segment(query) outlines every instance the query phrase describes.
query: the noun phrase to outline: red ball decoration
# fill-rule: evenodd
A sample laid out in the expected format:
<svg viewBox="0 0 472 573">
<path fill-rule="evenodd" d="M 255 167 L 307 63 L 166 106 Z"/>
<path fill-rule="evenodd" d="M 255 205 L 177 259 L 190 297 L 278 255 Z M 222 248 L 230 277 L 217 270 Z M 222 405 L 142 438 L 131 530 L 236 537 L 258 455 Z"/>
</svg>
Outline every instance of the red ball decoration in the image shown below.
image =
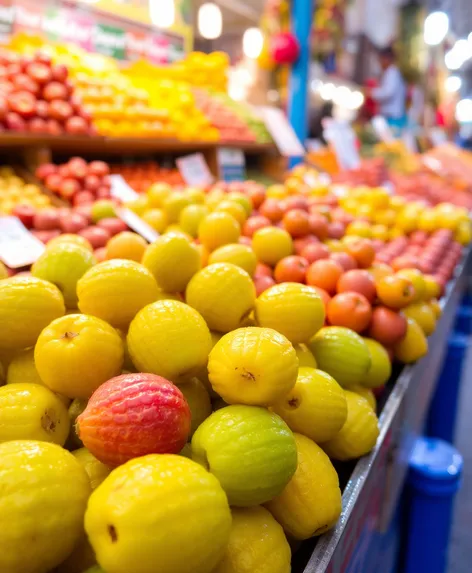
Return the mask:
<svg viewBox="0 0 472 573">
<path fill-rule="evenodd" d="M 292 33 L 288 32 L 282 32 L 274 35 L 271 40 L 271 54 L 274 61 L 278 64 L 292 64 L 299 58 L 300 49 L 298 41 Z"/>
</svg>

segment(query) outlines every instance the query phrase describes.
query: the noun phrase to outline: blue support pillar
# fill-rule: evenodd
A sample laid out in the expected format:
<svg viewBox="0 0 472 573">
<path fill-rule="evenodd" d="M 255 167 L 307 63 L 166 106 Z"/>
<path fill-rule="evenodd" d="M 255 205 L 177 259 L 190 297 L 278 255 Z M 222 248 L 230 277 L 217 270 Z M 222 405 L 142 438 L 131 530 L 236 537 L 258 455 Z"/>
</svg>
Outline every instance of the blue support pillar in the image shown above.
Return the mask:
<svg viewBox="0 0 472 573">
<path fill-rule="evenodd" d="M 291 5 L 291 11 L 292 31 L 299 43 L 300 47 L 300 55 L 298 60 L 292 67 L 289 88 L 289 99 L 288 114 L 289 120 L 295 132 L 302 144 L 305 142 L 308 132 L 308 101 L 310 54 L 311 56 L 310 43 L 311 30 L 313 21 L 314 0 L 292 0 Z M 290 167 L 294 166 L 302 161 L 302 157 L 293 157 L 290 161 Z"/>
</svg>

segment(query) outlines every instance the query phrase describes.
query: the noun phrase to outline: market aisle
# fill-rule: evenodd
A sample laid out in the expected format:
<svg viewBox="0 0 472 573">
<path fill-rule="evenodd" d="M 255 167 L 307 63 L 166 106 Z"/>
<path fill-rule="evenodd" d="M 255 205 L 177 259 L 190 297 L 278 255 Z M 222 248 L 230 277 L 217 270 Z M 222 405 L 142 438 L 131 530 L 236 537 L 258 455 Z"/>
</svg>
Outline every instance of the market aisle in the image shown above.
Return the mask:
<svg viewBox="0 0 472 573">
<path fill-rule="evenodd" d="M 463 485 L 456 499 L 453 528 L 451 536 L 449 556 L 449 566 L 448 573 L 471 573 L 472 547 L 470 533 L 472 526 L 472 450 L 470 438 L 472 434 L 472 344 L 470 344 L 466 361 L 464 366 L 459 403 L 458 421 L 456 432 L 456 446 L 462 454 L 464 459 L 464 466 Z"/>
</svg>

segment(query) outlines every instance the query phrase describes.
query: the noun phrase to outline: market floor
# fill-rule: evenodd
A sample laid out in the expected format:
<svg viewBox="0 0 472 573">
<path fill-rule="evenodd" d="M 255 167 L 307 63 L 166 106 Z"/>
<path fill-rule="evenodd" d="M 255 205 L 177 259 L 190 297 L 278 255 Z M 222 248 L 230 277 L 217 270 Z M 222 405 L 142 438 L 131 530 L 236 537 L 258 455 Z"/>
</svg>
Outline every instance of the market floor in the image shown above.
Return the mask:
<svg viewBox="0 0 472 573">
<path fill-rule="evenodd" d="M 472 338 L 463 369 L 463 377 L 461 385 L 461 392 L 459 398 L 459 406 L 455 440 L 455 445 L 464 457 L 463 483 L 456 499 L 452 531 L 450 541 L 448 573 L 471 573 L 472 551 L 471 536 L 470 532 L 472 528 L 472 446 L 471 442 L 472 428 Z"/>
</svg>

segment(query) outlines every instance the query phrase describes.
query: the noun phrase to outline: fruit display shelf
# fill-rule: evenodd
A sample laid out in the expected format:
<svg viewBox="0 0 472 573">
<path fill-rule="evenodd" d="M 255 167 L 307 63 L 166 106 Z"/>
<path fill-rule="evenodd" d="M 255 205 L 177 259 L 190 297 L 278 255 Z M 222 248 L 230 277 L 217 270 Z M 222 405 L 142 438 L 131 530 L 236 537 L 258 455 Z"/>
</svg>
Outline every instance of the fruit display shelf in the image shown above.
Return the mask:
<svg viewBox="0 0 472 573">
<path fill-rule="evenodd" d="M 429 340 L 429 350 L 426 356 L 413 365 L 404 366 L 387 387 L 389 392 L 379 417 L 380 434 L 375 447 L 368 455 L 357 461 L 343 491 L 343 509 L 337 525 L 330 531 L 319 538 L 306 541 L 295 556 L 293 573 L 322 573 L 336 571 L 351 571 L 354 564 L 359 571 L 381 570 L 377 559 L 381 558 L 375 550 L 377 536 L 387 533 L 398 505 L 408 470 L 408 463 L 415 439 L 421 434 L 432 399 L 447 346 L 448 337 L 453 325 L 457 310 L 466 287 L 466 282 L 472 271 L 472 252 L 468 247 L 461 261 L 441 303 L 443 313 L 436 330 Z"/>
</svg>

